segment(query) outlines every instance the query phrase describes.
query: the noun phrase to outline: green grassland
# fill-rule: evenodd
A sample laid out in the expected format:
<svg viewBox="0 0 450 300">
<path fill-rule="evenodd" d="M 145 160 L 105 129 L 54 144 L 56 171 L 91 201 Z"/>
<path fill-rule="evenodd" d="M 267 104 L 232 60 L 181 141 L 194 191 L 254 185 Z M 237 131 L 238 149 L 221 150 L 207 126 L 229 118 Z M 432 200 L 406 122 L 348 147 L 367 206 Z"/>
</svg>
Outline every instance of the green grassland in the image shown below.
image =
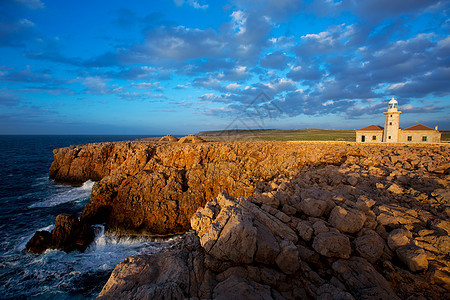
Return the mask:
<svg viewBox="0 0 450 300">
<path fill-rule="evenodd" d="M 207 141 L 284 141 L 355 141 L 355 130 L 327 129 L 259 129 L 257 130 L 237 130 L 215 131 L 207 131 L 199 132 L 198 136 Z"/>
<path fill-rule="evenodd" d="M 207 141 L 350 141 L 348 142 L 355 141 L 355 130 L 331 129 L 260 129 L 256 130 L 235 130 L 213 131 L 203 131 L 198 133 L 198 136 Z M 450 142 L 450 131 L 441 131 L 442 135 L 441 141 L 445 142 Z"/>
</svg>

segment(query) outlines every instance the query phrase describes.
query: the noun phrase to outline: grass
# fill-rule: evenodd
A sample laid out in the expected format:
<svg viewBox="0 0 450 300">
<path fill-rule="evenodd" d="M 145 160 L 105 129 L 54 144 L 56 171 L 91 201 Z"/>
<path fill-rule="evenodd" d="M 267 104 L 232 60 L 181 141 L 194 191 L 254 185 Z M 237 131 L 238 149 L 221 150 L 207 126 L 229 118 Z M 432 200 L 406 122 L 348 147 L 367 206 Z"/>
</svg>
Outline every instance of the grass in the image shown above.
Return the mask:
<svg viewBox="0 0 450 300">
<path fill-rule="evenodd" d="M 287 141 L 355 141 L 355 130 L 327 129 L 261 129 L 259 130 L 240 130 L 218 131 L 210 131 L 198 132 L 200 137 L 207 141 Z"/>
<path fill-rule="evenodd" d="M 355 130 L 327 129 L 260 129 L 256 130 L 238 130 L 216 131 L 207 131 L 199 132 L 198 136 L 207 141 L 355 141 Z M 450 131 L 441 131 L 442 135 L 440 139 L 444 142 L 450 142 Z"/>
<path fill-rule="evenodd" d="M 446 131 L 440 131 L 442 135 L 441 136 L 441 141 L 443 141 L 450 142 L 450 131 L 448 130 L 444 130 Z"/>
</svg>

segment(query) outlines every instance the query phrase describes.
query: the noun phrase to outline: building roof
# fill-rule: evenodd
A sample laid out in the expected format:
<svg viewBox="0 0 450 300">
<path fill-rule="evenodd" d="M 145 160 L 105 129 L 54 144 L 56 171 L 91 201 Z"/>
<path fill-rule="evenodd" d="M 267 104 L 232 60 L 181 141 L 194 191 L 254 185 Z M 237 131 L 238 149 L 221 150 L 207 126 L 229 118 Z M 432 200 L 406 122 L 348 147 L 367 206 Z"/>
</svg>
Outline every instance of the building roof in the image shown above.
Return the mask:
<svg viewBox="0 0 450 300">
<path fill-rule="evenodd" d="M 356 130 L 359 131 L 382 131 L 383 129 L 383 127 L 376 125 L 372 125 Z"/>
<path fill-rule="evenodd" d="M 434 130 L 434 129 L 421 124 L 417 124 L 415 125 L 414 125 L 410 127 L 403 129 L 404 130 L 416 130 L 420 131 L 425 130 Z"/>
</svg>

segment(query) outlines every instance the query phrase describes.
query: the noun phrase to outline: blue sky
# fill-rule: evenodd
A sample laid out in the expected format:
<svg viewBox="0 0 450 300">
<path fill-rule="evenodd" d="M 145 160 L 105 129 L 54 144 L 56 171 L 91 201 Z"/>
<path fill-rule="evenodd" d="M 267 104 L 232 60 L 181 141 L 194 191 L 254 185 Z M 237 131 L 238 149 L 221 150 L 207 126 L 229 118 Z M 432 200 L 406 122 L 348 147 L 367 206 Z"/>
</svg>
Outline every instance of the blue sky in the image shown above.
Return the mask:
<svg viewBox="0 0 450 300">
<path fill-rule="evenodd" d="M 0 134 L 183 134 L 228 128 L 328 128 L 356 129 L 372 124 L 383 125 L 383 111 L 392 95 L 398 99 L 402 112 L 400 126 L 405 127 L 418 123 L 450 130 L 450 36 L 449 1 L 413 0 L 319 0 L 313 1 L 261 0 L 208 1 L 204 0 L 124 1 L 1 0 L 0 5 Z"/>
</svg>

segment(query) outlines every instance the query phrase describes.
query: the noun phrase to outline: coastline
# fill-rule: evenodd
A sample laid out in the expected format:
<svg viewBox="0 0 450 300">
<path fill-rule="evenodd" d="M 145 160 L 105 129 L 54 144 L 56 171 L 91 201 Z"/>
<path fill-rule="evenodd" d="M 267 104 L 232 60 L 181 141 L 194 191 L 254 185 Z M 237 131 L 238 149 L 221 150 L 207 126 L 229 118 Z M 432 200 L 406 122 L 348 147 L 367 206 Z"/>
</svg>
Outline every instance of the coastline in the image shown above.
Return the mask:
<svg viewBox="0 0 450 300">
<path fill-rule="evenodd" d="M 298 227 L 299 222 L 312 222 L 309 218 L 321 218 L 327 228 L 345 236 L 352 242 L 348 256 L 339 258 L 350 261 L 354 256 L 361 257 L 361 253 L 356 253 L 354 242 L 363 229 L 372 230 L 386 243 L 392 231 L 406 226 L 412 236 L 418 234 L 408 223 L 393 226 L 378 220 L 381 211 L 373 212 L 371 207 L 378 208 L 386 203 L 376 200 L 367 211 L 357 206 L 355 196 L 349 193 L 350 199 L 355 200 L 353 204 L 333 200 L 334 207 L 362 211 L 366 218 L 376 216 L 369 228 L 365 224 L 356 232 L 347 232 L 334 224 L 330 225 L 331 201 L 325 201 L 327 209 L 317 216 L 303 207 L 307 198 L 299 194 L 295 203 L 288 204 L 284 203 L 273 204 L 267 198 L 255 197 L 255 193 L 262 192 L 260 186 L 278 180 L 299 176 L 311 166 L 319 169 L 329 167 L 336 168 L 358 166 L 359 171 L 346 173 L 353 175 L 335 184 L 354 188 L 359 185 L 371 184 L 372 191 L 364 191 L 369 194 L 378 189 L 376 183 L 361 176 L 376 168 L 393 177 L 388 181 L 391 185 L 385 187 L 385 197 L 398 204 L 397 197 L 414 197 L 403 191 L 411 182 L 396 181 L 403 176 L 430 178 L 439 178 L 439 185 L 448 189 L 448 145 L 377 145 L 367 145 L 337 142 L 220 142 L 196 144 L 146 143 L 131 142 L 93 144 L 55 149 L 55 160 L 49 172 L 54 179 L 73 181 L 91 179 L 100 180 L 94 186 L 90 203 L 85 208 L 82 218 L 86 218 L 92 225 L 97 220 L 113 227 L 130 222 L 135 229 L 150 228 L 159 228 L 161 224 L 171 224 L 163 232 L 167 233 L 182 228 L 185 232 L 191 227 L 193 214 L 206 208 L 225 189 L 234 200 L 243 195 L 247 202 L 256 205 L 266 213 L 278 219 L 291 220 L 285 224 L 294 231 L 300 244 L 293 243 L 297 247 L 302 246 L 318 255 L 321 260 L 333 259 L 314 247 L 312 242 L 318 235 L 314 233 L 312 240 L 304 240 Z M 104 217 L 104 210 L 99 216 L 98 211 L 112 203 L 123 203 L 115 210 L 130 211 L 130 215 L 116 213 L 113 207 L 109 216 Z M 380 266 L 398 256 L 391 247 L 386 246 L 383 251 L 390 254 L 390 259 L 376 259 L 373 265 Z M 435 190 L 421 193 L 415 201 L 425 204 L 423 197 L 436 199 Z M 426 275 L 434 293 L 446 286 L 445 280 L 432 283 Z M 225 263 L 230 261 L 230 257 L 219 257 L 207 250 L 206 254 Z M 436 225 L 420 221 L 423 230 L 436 230 Z M 348 283 L 346 288 L 340 290 L 355 296 L 359 289 L 349 288 Z M 279 263 L 268 262 L 269 267 L 283 273 Z M 246 275 L 241 279 L 254 288 L 253 280 Z M 317 190 L 333 189 L 333 184 L 322 187 L 319 180 Z M 375 230 L 379 226 L 385 226 L 386 237 Z M 220 206 L 219 211 L 231 206 L 238 207 L 243 200 L 239 200 L 237 204 Z M 194 251 L 205 251 L 200 234 L 201 247 L 193 246 Z M 308 298 L 320 296 L 315 291 L 307 291 Z M 395 267 L 404 270 L 409 268 L 395 261 Z M 395 187 L 400 187 L 403 193 L 397 194 L 392 191 Z M 184 290 L 183 295 L 193 297 L 192 291 Z M 396 169 L 406 173 L 402 175 L 392 175 Z M 444 197 L 441 205 L 448 207 L 448 199 Z M 272 292 L 279 291 L 279 287 L 269 285 Z M 141 192 L 143 185 L 157 187 L 148 189 Z M 147 222 L 146 211 L 154 214 Z M 247 271 L 252 262 L 244 262 Z M 210 297 L 216 286 L 210 286 Z M 213 241 L 215 245 L 220 238 L 219 234 Z M 326 179 L 329 174 L 323 173 L 326 182 L 333 179 Z M 334 270 L 331 263 L 325 270 Z M 145 199 L 148 194 L 159 196 Z M 429 249 L 421 247 L 428 256 Z M 378 182 L 385 179 L 376 175 Z M 280 186 L 279 186 L 271 191 L 275 194 Z M 292 219 L 296 220 L 295 224 L 288 224 Z M 284 249 L 280 240 L 278 248 Z M 340 278 L 341 283 L 346 286 L 345 280 Z M 219 273 L 204 267 L 217 275 Z M 138 216 L 138 220 L 129 215 Z"/>
</svg>

